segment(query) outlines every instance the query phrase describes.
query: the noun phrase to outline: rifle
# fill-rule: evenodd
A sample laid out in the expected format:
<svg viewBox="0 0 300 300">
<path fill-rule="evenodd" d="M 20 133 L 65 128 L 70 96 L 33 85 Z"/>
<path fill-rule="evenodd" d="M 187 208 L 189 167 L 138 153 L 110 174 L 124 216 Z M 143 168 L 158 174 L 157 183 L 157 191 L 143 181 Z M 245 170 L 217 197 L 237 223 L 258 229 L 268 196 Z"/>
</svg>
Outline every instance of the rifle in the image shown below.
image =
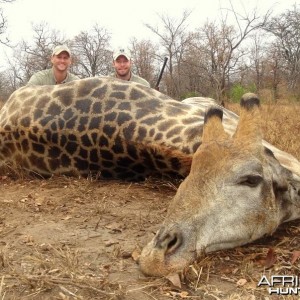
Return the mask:
<svg viewBox="0 0 300 300">
<path fill-rule="evenodd" d="M 164 62 L 158 78 L 157 82 L 155 86 L 155 89 L 159 91 L 159 85 L 164 71 L 166 64 L 168 60 L 168 57 L 165 57 L 164 60 Z"/>
</svg>

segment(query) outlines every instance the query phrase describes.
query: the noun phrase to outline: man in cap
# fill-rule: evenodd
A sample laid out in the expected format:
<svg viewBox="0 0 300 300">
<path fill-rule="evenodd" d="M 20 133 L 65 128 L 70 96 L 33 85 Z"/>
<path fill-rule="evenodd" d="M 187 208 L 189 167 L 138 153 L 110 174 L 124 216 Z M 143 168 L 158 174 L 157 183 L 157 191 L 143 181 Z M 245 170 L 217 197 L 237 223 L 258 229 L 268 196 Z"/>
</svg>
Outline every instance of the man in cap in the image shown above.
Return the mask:
<svg viewBox="0 0 300 300">
<path fill-rule="evenodd" d="M 30 79 L 26 85 L 53 85 L 60 84 L 80 79 L 80 78 L 73 74 L 68 71 L 69 68 L 72 62 L 71 57 L 71 53 L 69 49 L 66 45 L 58 45 L 53 50 L 51 58 L 52 68 L 40 71 L 32 75 Z"/>
<path fill-rule="evenodd" d="M 119 48 L 114 51 L 113 56 L 113 66 L 115 70 L 116 71 L 109 76 L 114 77 L 115 77 L 123 80 L 136 82 L 144 85 L 148 87 L 150 87 L 150 86 L 149 82 L 142 78 L 134 74 L 131 69 L 132 65 L 132 62 L 130 53 L 127 49 L 123 48 Z"/>
</svg>

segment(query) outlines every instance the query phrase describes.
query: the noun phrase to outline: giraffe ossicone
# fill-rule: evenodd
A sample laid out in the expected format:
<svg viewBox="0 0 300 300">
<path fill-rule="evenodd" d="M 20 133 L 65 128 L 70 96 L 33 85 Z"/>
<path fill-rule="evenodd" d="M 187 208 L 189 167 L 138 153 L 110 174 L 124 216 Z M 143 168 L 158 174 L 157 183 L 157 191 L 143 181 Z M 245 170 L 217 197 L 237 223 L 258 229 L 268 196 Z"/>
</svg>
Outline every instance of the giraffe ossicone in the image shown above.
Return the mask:
<svg viewBox="0 0 300 300">
<path fill-rule="evenodd" d="M 128 180 L 141 180 L 150 175 L 185 177 L 170 205 L 163 225 L 153 240 L 144 248 L 140 260 L 141 270 L 146 274 L 159 276 L 178 271 L 203 253 L 244 244 L 271 232 L 281 223 L 300 217 L 300 164 L 298 160 L 261 139 L 256 96 L 247 94 L 240 117 L 223 108 L 223 121 L 220 120 L 220 107 L 210 98 L 191 98 L 180 102 L 172 99 L 155 90 L 136 83 L 103 77 L 84 79 L 57 86 L 26 86 L 14 92 L 0 111 L 0 164 L 23 169 L 42 176 L 50 176 L 54 174 L 79 175 L 86 176 L 97 174 L 104 178 L 116 178 Z M 210 106 L 219 107 L 208 114 L 204 125 L 205 113 Z"/>
</svg>

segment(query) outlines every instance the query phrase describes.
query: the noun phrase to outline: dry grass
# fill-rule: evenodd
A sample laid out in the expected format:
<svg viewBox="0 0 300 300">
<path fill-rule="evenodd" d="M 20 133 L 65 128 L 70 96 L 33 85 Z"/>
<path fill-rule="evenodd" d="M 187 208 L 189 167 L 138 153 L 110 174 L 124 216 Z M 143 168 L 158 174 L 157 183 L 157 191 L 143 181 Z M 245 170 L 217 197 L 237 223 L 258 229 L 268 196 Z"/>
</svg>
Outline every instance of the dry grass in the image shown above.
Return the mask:
<svg viewBox="0 0 300 300">
<path fill-rule="evenodd" d="M 66 247 L 66 249 L 59 248 L 55 248 L 50 245 L 43 245 L 43 247 L 37 248 L 29 255 L 23 258 L 21 262 L 20 268 L 16 268 L 14 262 L 10 263 L 8 253 L 6 260 L 6 274 L 2 276 L 2 283 L 1 287 L 5 286 L 5 290 L 9 292 L 9 297 L 5 297 L 4 288 L 2 295 L 0 287 L 0 299 L 19 299 L 21 293 L 25 299 L 48 299 L 47 293 L 51 291 L 60 297 L 52 299 L 87 299 L 79 295 L 75 295 L 79 289 L 85 291 L 85 296 L 91 299 L 112 299 L 121 294 L 117 283 L 111 283 L 107 278 L 108 273 L 103 270 L 102 274 L 95 276 L 92 271 L 87 269 L 84 273 L 82 266 L 78 263 L 81 261 L 79 253 Z M 50 295 L 49 299 L 53 298 Z"/>
<path fill-rule="evenodd" d="M 285 105 L 277 104 L 275 105 L 263 105 L 263 113 L 264 117 L 263 128 L 265 135 L 265 139 L 272 144 L 285 151 L 295 156 L 300 161 L 300 144 L 299 140 L 300 132 L 300 124 L 299 120 L 300 112 L 300 105 Z"/>
<path fill-rule="evenodd" d="M 299 140 L 300 132 L 300 104 L 282 104 L 279 102 L 274 104 L 262 104 L 262 122 L 264 137 L 265 140 L 282 150 L 287 152 L 295 156 L 300 161 L 300 144 Z M 239 114 L 239 104 L 229 104 L 228 107 L 230 110 L 234 111 Z"/>
</svg>

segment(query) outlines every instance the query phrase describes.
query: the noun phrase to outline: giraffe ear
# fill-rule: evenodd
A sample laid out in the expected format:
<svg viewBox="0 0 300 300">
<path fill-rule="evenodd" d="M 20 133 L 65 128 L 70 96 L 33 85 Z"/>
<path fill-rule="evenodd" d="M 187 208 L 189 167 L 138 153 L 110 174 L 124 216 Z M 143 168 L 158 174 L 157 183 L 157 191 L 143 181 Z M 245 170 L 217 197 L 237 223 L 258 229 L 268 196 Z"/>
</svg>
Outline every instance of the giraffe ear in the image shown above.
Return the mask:
<svg viewBox="0 0 300 300">
<path fill-rule="evenodd" d="M 256 94 L 248 93 L 243 95 L 240 103 L 241 107 L 241 111 L 238 125 L 235 133 L 233 137 L 235 143 L 242 144 L 244 148 L 247 148 L 247 145 L 256 149 L 262 149 L 262 139 L 261 120 L 260 109 L 259 111 L 260 102 Z"/>
<path fill-rule="evenodd" d="M 208 143 L 214 140 L 219 140 L 227 138 L 228 136 L 225 132 L 222 124 L 223 112 L 221 108 L 217 107 L 211 107 L 206 113 L 204 119 L 204 125 L 202 138 L 202 142 L 203 144 Z"/>
</svg>

